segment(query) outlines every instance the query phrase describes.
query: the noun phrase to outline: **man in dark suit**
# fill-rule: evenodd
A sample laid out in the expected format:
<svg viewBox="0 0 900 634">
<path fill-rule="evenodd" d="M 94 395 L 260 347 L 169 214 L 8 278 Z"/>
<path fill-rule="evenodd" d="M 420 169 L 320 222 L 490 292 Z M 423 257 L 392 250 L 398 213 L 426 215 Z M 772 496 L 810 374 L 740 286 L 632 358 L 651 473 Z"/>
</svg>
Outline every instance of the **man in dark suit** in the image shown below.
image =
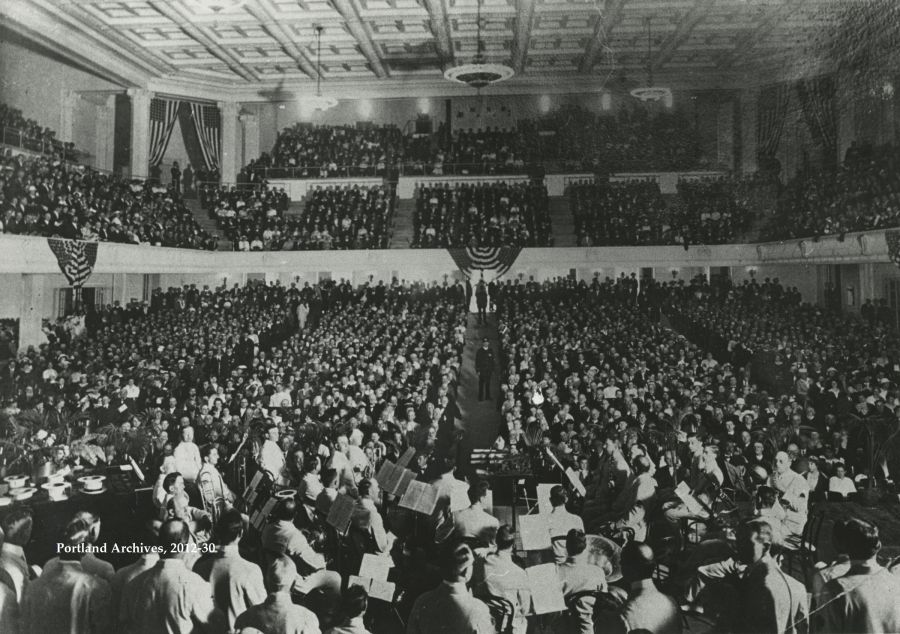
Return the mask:
<svg viewBox="0 0 900 634">
<path fill-rule="evenodd" d="M 478 320 L 479 324 L 486 324 L 486 313 L 488 302 L 488 294 L 487 287 L 482 279 L 478 284 L 475 290 L 476 302 L 478 313 Z"/>
<path fill-rule="evenodd" d="M 476 352 L 475 367 L 479 382 L 479 401 L 487 399 L 491 399 L 490 388 L 491 377 L 494 369 L 495 361 L 494 353 L 490 346 L 489 340 L 485 338 L 480 349 Z"/>
</svg>

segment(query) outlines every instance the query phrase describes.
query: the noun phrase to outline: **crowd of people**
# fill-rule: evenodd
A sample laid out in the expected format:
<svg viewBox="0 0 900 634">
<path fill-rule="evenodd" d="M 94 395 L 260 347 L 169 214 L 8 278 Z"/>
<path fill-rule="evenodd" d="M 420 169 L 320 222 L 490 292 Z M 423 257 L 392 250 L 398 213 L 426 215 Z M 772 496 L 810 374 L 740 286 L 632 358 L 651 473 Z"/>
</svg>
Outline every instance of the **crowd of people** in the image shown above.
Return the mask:
<svg viewBox="0 0 900 634">
<path fill-rule="evenodd" d="M 552 623 L 555 631 L 681 631 L 686 614 L 703 612 L 718 631 L 893 631 L 900 623 L 900 578 L 880 553 L 879 528 L 859 518 L 834 524 L 834 562 L 808 580 L 789 563 L 818 504 L 855 495 L 870 477 L 890 488 L 898 451 L 873 470 L 857 419 L 896 431 L 900 384 L 895 337 L 877 314 L 862 322 L 803 304 L 797 291 L 774 280 L 736 284 L 724 279 L 661 282 L 624 275 L 617 279 L 500 281 L 489 285 L 501 342 L 497 357 L 486 339 L 475 366 L 498 365 L 500 425 L 493 448 L 529 457 L 536 481 L 552 483 L 546 516 L 551 546 L 537 560 L 516 550 L 517 532 L 487 510 L 492 482 L 474 472 L 459 420 L 469 293 L 462 283 L 271 284 L 156 290 L 149 300 L 87 311 L 81 335 L 60 326 L 47 329 L 48 345 L 26 351 L 5 366 L 0 380 L 5 440 L 49 454 L 50 474 L 135 461 L 153 485 L 153 509 L 134 537 L 159 548 L 118 570 L 84 545 L 102 542 L 101 516 L 79 511 L 57 537 L 66 546 L 54 560 L 27 561 L 34 517 L 24 504 L 0 512 L 0 626 L 3 632 L 83 631 L 186 632 L 199 623 L 213 632 L 459 632 L 526 631 L 542 601 L 525 570 L 539 561 L 552 562 L 566 605 Z M 288 490 L 259 529 L 248 527 L 234 463 L 260 471 L 275 490 Z M 379 486 L 386 461 L 397 464 L 410 447 L 405 463 L 414 479 L 434 486 L 434 510 L 413 512 Z M 327 518 L 349 499 L 349 532 L 340 539 Z M 366 555 L 382 558 L 388 590 L 359 575 L 373 563 Z M 598 534 L 619 553 L 614 566 L 594 562 Z M 774 370 L 758 373 L 771 356 Z"/>
<path fill-rule="evenodd" d="M 411 246 L 425 248 L 475 246 L 552 246 L 552 234 L 547 190 L 545 186 L 529 183 L 454 184 L 444 183 L 420 186 L 416 193 L 416 207 L 413 218 L 414 238 Z"/>
<path fill-rule="evenodd" d="M 181 196 L 171 188 L 144 182 L 134 182 L 98 172 L 87 167 L 63 162 L 50 156 L 26 157 L 7 148 L 0 159 L 3 172 L 0 176 L 0 231 L 7 233 L 134 244 L 201 249 L 214 249 L 217 241 L 199 226 L 189 209 L 184 206 Z"/>
<path fill-rule="evenodd" d="M 219 188 L 208 186 L 200 191 L 201 203 L 238 251 L 361 249 L 378 249 L 387 247 L 395 202 L 392 190 L 386 187 L 338 186 L 318 187 L 308 192 L 302 213 L 289 215 L 290 198 L 283 189 L 276 190 L 264 184 L 257 186 Z"/>
<path fill-rule="evenodd" d="M 647 171 L 695 169 L 704 166 L 695 130 L 684 114 L 675 112 L 651 112 L 643 107 L 621 108 L 618 112 L 597 114 L 581 107 L 567 106 L 536 119 L 524 119 L 509 129 L 490 126 L 449 131 L 443 122 L 433 133 L 402 133 L 394 126 L 357 125 L 325 126 L 298 123 L 281 131 L 271 152 L 265 153 L 246 166 L 246 174 L 263 173 L 265 178 L 289 176 L 295 178 L 373 176 L 385 175 L 392 165 L 414 175 L 523 174 L 534 164 L 541 164 L 555 171 Z"/>
<path fill-rule="evenodd" d="M 779 240 L 795 238 L 816 238 L 826 235 L 843 235 L 849 232 L 896 227 L 900 222 L 900 149 L 891 144 L 878 147 L 857 146 L 855 142 L 847 152 L 843 165 L 835 172 L 827 170 L 798 175 L 787 184 L 781 194 L 777 208 L 762 232 L 761 238 L 765 240 Z"/>
<path fill-rule="evenodd" d="M 600 184 L 591 182 L 575 183 L 569 186 L 568 194 L 574 220 L 577 241 L 580 246 L 629 246 L 679 244 L 687 247 L 693 244 L 725 244 L 737 241 L 750 228 L 754 215 L 749 201 L 756 191 L 756 179 L 741 179 L 729 177 L 705 178 L 679 181 L 677 198 L 667 201 L 660 191 L 658 183 L 651 179 L 638 179 Z"/>
<path fill-rule="evenodd" d="M 265 170 L 265 178 L 291 177 L 296 178 L 360 177 L 385 176 L 388 165 L 393 163 L 394 155 L 402 149 L 403 136 L 397 126 L 349 125 L 315 125 L 298 123 L 281 131 L 271 152 L 264 153 L 246 167 L 250 171 Z"/>
<path fill-rule="evenodd" d="M 37 121 L 25 117 L 22 111 L 7 104 L 0 102 L 0 128 L 2 128 L 2 143 L 40 153 L 54 155 L 64 160 L 74 161 L 79 157 L 73 142 L 64 142 L 56 138 L 56 132 L 47 127 L 41 126 Z"/>
</svg>

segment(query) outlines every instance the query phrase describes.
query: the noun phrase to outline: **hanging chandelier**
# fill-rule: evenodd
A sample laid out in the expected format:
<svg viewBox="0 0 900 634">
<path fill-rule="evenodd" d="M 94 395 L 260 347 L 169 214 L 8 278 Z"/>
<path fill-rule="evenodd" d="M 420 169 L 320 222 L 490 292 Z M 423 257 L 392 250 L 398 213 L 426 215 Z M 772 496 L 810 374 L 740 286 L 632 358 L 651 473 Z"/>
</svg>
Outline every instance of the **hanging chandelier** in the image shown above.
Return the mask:
<svg viewBox="0 0 900 634">
<path fill-rule="evenodd" d="M 315 27 L 317 38 L 316 75 L 316 95 L 302 95 L 298 100 L 301 109 L 309 112 L 326 111 L 336 106 L 338 101 L 335 97 L 323 95 L 321 89 L 321 38 L 324 27 L 319 25 Z"/>
<path fill-rule="evenodd" d="M 446 80 L 464 84 L 477 90 L 506 80 L 514 76 L 515 72 L 512 67 L 502 64 L 487 63 L 484 53 L 484 46 L 481 36 L 481 8 L 482 0 L 477 0 L 477 52 L 472 62 L 455 66 L 443 72 Z"/>
<path fill-rule="evenodd" d="M 631 96 L 643 102 L 657 102 L 663 100 L 668 108 L 672 106 L 673 98 L 671 90 L 667 87 L 654 86 L 652 67 L 651 23 L 649 16 L 645 21 L 647 26 L 648 42 L 647 67 L 648 79 L 646 86 L 635 88 L 630 91 Z"/>
</svg>

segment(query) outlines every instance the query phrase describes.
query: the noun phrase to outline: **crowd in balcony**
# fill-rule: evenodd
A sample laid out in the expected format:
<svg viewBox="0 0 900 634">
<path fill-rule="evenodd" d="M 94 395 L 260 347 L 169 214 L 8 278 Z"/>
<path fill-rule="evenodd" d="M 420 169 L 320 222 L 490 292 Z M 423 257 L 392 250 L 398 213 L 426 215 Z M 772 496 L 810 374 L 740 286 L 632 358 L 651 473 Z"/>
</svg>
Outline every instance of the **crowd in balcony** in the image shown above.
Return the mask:
<svg viewBox="0 0 900 634">
<path fill-rule="evenodd" d="M 834 172 L 827 170 L 797 175 L 783 189 L 776 211 L 764 228 L 761 237 L 765 240 L 778 240 L 809 237 L 816 238 L 827 235 L 842 236 L 850 232 L 900 226 L 900 147 L 889 144 L 878 147 L 865 146 L 854 143 L 847 151 L 843 164 Z"/>
<path fill-rule="evenodd" d="M 412 175 L 523 174 L 530 164 L 540 163 L 556 171 L 574 170 L 595 172 L 685 170 L 702 166 L 699 142 L 694 128 L 683 113 L 650 112 L 642 108 L 623 108 L 618 112 L 599 115 L 581 107 L 568 106 L 536 119 L 522 120 L 512 127 L 486 126 L 480 129 L 465 128 L 448 131 L 443 122 L 433 134 L 402 134 L 398 128 L 359 123 L 355 126 L 317 126 L 299 123 L 282 131 L 271 152 L 265 153 L 247 166 L 248 173 L 264 171 L 267 177 L 379 176 L 393 165 Z"/>
<path fill-rule="evenodd" d="M 64 162 L 52 156 L 26 157 L 7 148 L 0 159 L 2 170 L 0 177 L 0 231 L 7 233 L 133 244 L 201 249 L 215 249 L 216 240 L 199 226 L 190 210 L 185 207 L 180 193 L 174 189 L 146 182 L 135 182 L 98 172 L 86 166 Z"/>
<path fill-rule="evenodd" d="M 77 154 L 74 143 L 62 141 L 56 138 L 56 132 L 47 127 L 41 126 L 38 122 L 23 115 L 22 111 L 7 104 L 0 102 L 0 129 L 2 129 L 2 143 L 9 145 L 47 154 L 54 154 L 66 160 L 77 160 Z"/>
<path fill-rule="evenodd" d="M 411 246 L 425 248 L 479 246 L 495 247 L 506 246 L 552 246 L 552 237 L 547 190 L 545 186 L 528 183 L 493 183 L 485 184 L 441 183 L 420 186 L 416 194 L 416 208 L 414 214 L 414 238 Z"/>
<path fill-rule="evenodd" d="M 579 246 L 681 245 L 688 247 L 693 244 L 722 244 L 738 241 L 750 226 L 754 216 L 749 203 L 757 183 L 755 178 L 709 177 L 678 181 L 678 195 L 667 200 L 660 192 L 659 184 L 654 179 L 636 179 L 627 181 L 603 183 L 575 183 L 569 186 L 568 196 L 574 219 L 576 235 Z"/>
<path fill-rule="evenodd" d="M 274 189 L 263 185 L 255 187 L 203 188 L 200 193 L 202 204 L 238 251 L 359 249 L 387 248 L 394 205 L 393 192 L 388 188 L 379 186 L 367 187 L 357 185 L 341 187 L 336 186 L 318 187 L 308 193 L 301 213 L 289 213 L 290 199 L 284 189 Z"/>
<path fill-rule="evenodd" d="M 333 126 L 327 125 L 316 126 L 308 124 L 298 123 L 281 131 L 271 152 L 264 153 L 248 165 L 249 171 L 264 169 L 268 178 L 290 177 L 295 178 L 310 178 L 383 176 L 394 155 L 403 146 L 403 136 L 395 126 L 378 126 L 362 124 Z"/>
</svg>

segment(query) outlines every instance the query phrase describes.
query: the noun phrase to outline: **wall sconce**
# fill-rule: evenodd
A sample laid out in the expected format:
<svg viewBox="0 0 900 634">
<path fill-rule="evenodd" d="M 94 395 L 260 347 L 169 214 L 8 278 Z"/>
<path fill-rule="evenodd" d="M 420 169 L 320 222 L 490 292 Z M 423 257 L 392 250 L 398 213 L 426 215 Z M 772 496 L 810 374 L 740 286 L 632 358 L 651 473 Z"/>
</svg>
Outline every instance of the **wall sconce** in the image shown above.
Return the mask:
<svg viewBox="0 0 900 634">
<path fill-rule="evenodd" d="M 752 280 L 753 279 L 754 279 L 758 270 L 757 267 L 748 267 L 747 270 L 748 273 Z"/>
<path fill-rule="evenodd" d="M 673 280 L 678 277 L 679 269 L 675 268 L 672 268 L 671 270 L 670 268 L 670 272 Z"/>
</svg>

